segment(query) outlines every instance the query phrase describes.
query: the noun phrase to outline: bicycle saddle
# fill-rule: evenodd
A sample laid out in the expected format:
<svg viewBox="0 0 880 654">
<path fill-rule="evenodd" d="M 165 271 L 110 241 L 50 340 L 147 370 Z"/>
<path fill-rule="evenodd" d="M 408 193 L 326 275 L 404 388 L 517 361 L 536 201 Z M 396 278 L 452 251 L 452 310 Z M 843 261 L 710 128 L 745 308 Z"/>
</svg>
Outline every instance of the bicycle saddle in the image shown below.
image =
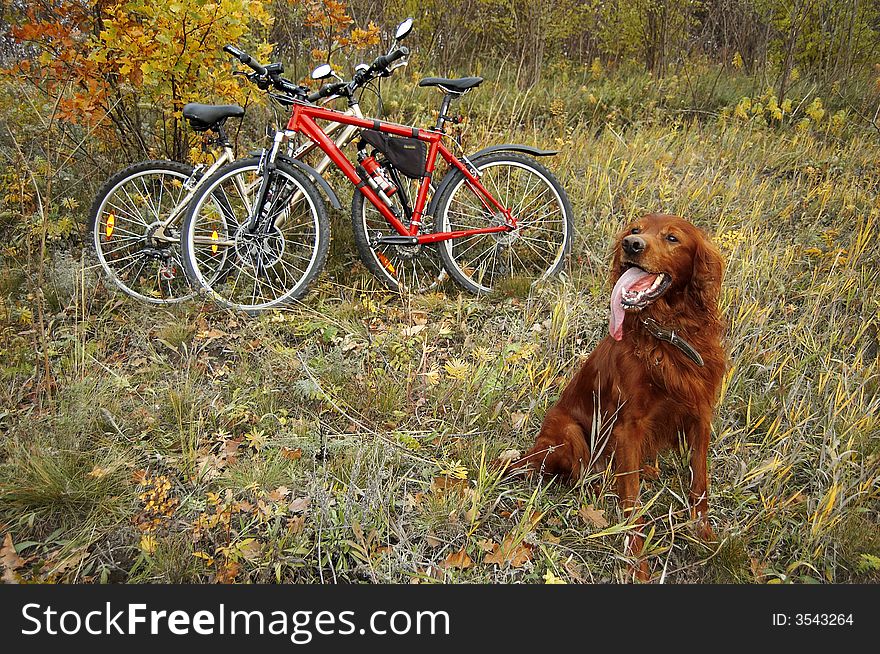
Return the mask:
<svg viewBox="0 0 880 654">
<path fill-rule="evenodd" d="M 461 94 L 480 85 L 485 80 L 481 77 L 467 77 L 455 79 L 429 77 L 420 80 L 419 85 L 421 87 L 436 86 L 448 93 Z"/>
<path fill-rule="evenodd" d="M 187 103 L 183 109 L 183 116 L 191 123 L 193 128 L 197 130 L 204 130 L 209 129 L 228 118 L 236 118 L 241 117 L 245 114 L 245 110 L 241 107 L 237 105 L 210 105 L 194 103 Z"/>
</svg>

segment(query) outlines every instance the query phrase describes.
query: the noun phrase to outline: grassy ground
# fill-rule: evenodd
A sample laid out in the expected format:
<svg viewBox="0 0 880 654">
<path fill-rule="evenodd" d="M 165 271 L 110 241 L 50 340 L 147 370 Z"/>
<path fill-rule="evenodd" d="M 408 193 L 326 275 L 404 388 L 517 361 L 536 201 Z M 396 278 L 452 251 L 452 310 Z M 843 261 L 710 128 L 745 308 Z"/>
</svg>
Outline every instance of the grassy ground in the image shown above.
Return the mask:
<svg viewBox="0 0 880 654">
<path fill-rule="evenodd" d="M 880 573 L 880 458 L 878 376 L 880 176 L 876 135 L 853 128 L 843 138 L 822 130 L 769 127 L 724 116 L 697 123 L 685 116 L 612 128 L 582 127 L 557 105 L 541 128 L 468 134 L 473 145 L 504 139 L 565 147 L 552 163 L 575 205 L 577 236 L 567 275 L 528 293 L 476 299 L 449 287 L 428 296 L 402 297 L 381 291 L 357 261 L 345 216 L 336 216 L 330 266 L 306 301 L 288 311 L 250 319 L 196 303 L 174 309 L 147 308 L 108 291 L 79 252 L 55 255 L 43 289 L 45 314 L 38 316 L 12 297 L 21 282 L 11 268 L 4 276 L 3 346 L 0 355 L 0 534 L 4 534 L 3 577 L 21 581 L 488 582 L 623 581 L 628 563 L 622 551 L 625 530 L 609 471 L 600 471 L 574 488 L 532 480 L 500 479 L 485 464 L 506 450 L 529 446 L 546 410 L 580 362 L 607 331 L 606 253 L 612 236 L 624 222 L 649 209 L 680 213 L 713 232 L 728 261 L 723 301 L 732 366 L 724 383 L 710 451 L 711 518 L 719 543 L 697 541 L 687 512 L 688 469 L 684 452 L 662 457 L 660 480 L 645 482 L 642 493 L 650 534 L 646 549 L 655 579 L 671 582 L 876 582 Z"/>
</svg>

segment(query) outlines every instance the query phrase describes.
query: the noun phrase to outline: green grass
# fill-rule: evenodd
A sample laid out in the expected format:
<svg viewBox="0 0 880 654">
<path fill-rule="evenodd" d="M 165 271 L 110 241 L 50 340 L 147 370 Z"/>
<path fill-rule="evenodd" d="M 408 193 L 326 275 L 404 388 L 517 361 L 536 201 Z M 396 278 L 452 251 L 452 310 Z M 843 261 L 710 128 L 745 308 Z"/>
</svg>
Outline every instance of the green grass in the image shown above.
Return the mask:
<svg viewBox="0 0 880 654">
<path fill-rule="evenodd" d="M 678 212 L 713 232 L 728 261 L 723 300 L 731 367 L 723 385 L 710 452 L 711 518 L 719 543 L 699 542 L 687 513 L 687 459 L 672 451 L 660 460 L 661 479 L 643 484 L 642 499 L 651 534 L 645 549 L 655 578 L 667 582 L 850 582 L 879 580 L 878 324 L 880 320 L 880 258 L 874 244 L 880 217 L 876 136 L 848 123 L 843 130 L 776 128 L 727 116 L 697 122 L 663 108 L 667 120 L 628 120 L 604 129 L 578 109 L 559 107 L 546 125 L 505 131 L 509 116 L 496 113 L 486 128 L 469 127 L 466 138 L 474 147 L 502 139 L 562 148 L 549 163 L 569 192 L 576 213 L 574 249 L 565 276 L 534 290 L 515 282 L 489 299 L 461 295 L 454 287 L 410 299 L 383 292 L 356 261 L 346 216 L 334 216 L 334 248 L 329 267 L 300 307 L 250 320 L 196 302 L 172 310 L 148 308 L 113 294 L 76 255 L 52 272 L 56 292 L 44 325 L 53 385 L 40 376 L 44 352 L 18 267 L 6 272 L 0 383 L 0 534 L 8 532 L 28 563 L 13 574 L 32 581 L 483 582 L 622 582 L 627 572 L 623 522 L 609 471 L 598 471 L 574 487 L 498 477 L 485 464 L 508 449 L 529 447 L 543 416 L 575 369 L 607 331 L 606 251 L 623 223 L 647 211 Z M 164 505 L 149 504 L 145 494 L 163 477 L 169 481 Z M 507 548 L 517 566 L 487 563 L 496 547 Z M 607 527 L 581 517 L 587 506 L 603 512 Z M 413 336 L 405 328 L 427 318 L 426 328 Z"/>
</svg>

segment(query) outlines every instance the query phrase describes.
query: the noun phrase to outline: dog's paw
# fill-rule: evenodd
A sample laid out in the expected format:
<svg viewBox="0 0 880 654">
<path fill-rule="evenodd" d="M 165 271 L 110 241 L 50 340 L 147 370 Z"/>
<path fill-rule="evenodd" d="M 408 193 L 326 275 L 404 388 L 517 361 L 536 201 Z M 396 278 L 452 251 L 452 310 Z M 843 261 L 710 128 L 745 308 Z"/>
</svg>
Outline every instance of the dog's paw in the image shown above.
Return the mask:
<svg viewBox="0 0 880 654">
<path fill-rule="evenodd" d="M 718 540 L 708 520 L 709 519 L 702 519 L 698 522 L 697 529 L 697 534 L 702 541 L 706 542 L 715 542 Z"/>
<path fill-rule="evenodd" d="M 639 583 L 649 583 L 651 579 L 648 563 L 646 560 L 642 559 L 641 560 L 630 565 L 628 569 L 628 582 Z"/>
<path fill-rule="evenodd" d="M 660 468 L 657 466 L 648 464 L 644 464 L 641 475 L 648 480 L 658 480 L 660 477 Z"/>
</svg>

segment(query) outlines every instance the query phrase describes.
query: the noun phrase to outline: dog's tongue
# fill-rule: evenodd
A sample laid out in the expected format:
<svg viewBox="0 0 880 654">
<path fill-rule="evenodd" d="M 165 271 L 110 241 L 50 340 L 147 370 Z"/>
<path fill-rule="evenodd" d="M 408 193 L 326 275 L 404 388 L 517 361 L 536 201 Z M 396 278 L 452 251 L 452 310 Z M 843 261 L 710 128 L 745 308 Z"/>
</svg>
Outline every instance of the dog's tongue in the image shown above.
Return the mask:
<svg viewBox="0 0 880 654">
<path fill-rule="evenodd" d="M 609 331 L 611 335 L 615 340 L 620 341 L 623 336 L 623 324 L 625 312 L 621 302 L 624 291 L 643 286 L 650 280 L 651 284 L 656 276 L 655 274 L 648 273 L 636 267 L 629 267 L 621 276 L 614 287 L 611 296 L 611 314 L 609 322 Z"/>
</svg>

